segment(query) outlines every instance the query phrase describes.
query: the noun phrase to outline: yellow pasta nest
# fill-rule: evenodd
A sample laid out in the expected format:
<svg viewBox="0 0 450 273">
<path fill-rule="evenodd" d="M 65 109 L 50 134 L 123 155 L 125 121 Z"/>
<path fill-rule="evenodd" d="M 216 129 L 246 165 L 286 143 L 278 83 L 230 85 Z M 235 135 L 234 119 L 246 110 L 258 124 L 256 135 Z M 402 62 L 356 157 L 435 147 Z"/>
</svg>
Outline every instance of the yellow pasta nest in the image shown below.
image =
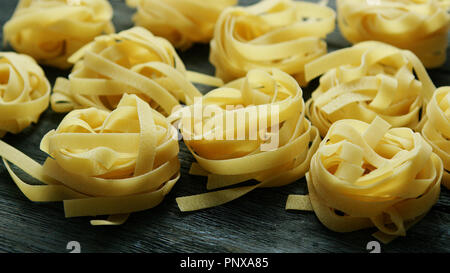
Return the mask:
<svg viewBox="0 0 450 273">
<path fill-rule="evenodd" d="M 109 112 L 94 108 L 73 111 L 66 116 L 57 129 L 49 132 L 41 141 L 41 149 L 50 155 L 42 166 L 4 142 L 0 142 L 0 153 L 9 173 L 19 188 L 30 200 L 38 202 L 63 201 L 66 217 L 111 215 L 108 220 L 97 220 L 90 222 L 94 225 L 116 225 L 125 222 L 129 213 L 150 209 L 159 204 L 178 180 L 180 167 L 177 155 L 179 151 L 176 129 L 167 122 L 166 118 L 135 95 L 124 95 L 115 111 Z M 21 180 L 8 165 L 8 160 L 42 182 L 47 185 L 31 185 Z"/>
<path fill-rule="evenodd" d="M 414 128 L 418 125 L 420 112 L 426 103 L 430 99 L 435 88 L 425 69 L 418 58 L 410 51 L 402 50 L 380 42 L 369 41 L 358 44 L 352 47 L 339 50 L 322 57 L 306 65 L 305 72 L 308 81 L 322 74 L 319 87 L 312 93 L 312 97 L 307 103 L 307 116 L 319 130 L 323 137 L 332 123 L 342 119 L 356 119 L 370 123 L 376 116 L 380 116 L 394 127 L 407 127 Z"/>
<path fill-rule="evenodd" d="M 231 80 L 245 76 L 249 70 L 257 68 L 278 68 L 295 77 L 300 84 L 306 84 L 304 77 L 304 65 L 320 56 L 326 54 L 327 50 L 326 42 L 321 40 L 335 29 L 335 11 L 325 6 L 312 3 L 287 0 L 266 0 L 248 7 L 235 7 L 226 9 L 218 19 L 215 29 L 214 38 L 211 42 L 211 51 L 210 60 L 216 68 L 216 76 L 227 82 Z"/>
<path fill-rule="evenodd" d="M 342 120 L 334 123 L 311 161 L 310 171 L 307 175 L 308 190 L 312 208 L 320 221 L 331 230 L 338 232 L 349 232 L 374 226 L 380 230 L 374 236 L 386 243 L 398 236 L 406 236 L 406 230 L 421 219 L 438 200 L 440 192 L 440 183 L 443 171 L 443 165 L 441 159 L 433 152 L 431 147 L 419 133 L 415 133 L 409 128 L 397 128 L 389 129 L 390 125 L 379 117 L 370 124 L 357 120 Z"/>
<path fill-rule="evenodd" d="M 4 42 L 8 42 L 16 51 L 27 54 L 35 58 L 39 63 L 65 69 L 71 66 L 67 61 L 68 57 L 86 44 L 92 41 L 95 37 L 104 33 L 110 33 L 114 32 L 114 27 L 111 22 L 113 14 L 113 9 L 107 0 L 20 0 L 12 18 L 4 25 Z"/>
<path fill-rule="evenodd" d="M 424 122 L 424 126 L 422 130 L 422 135 L 428 142 L 433 147 L 433 151 L 443 160 L 444 167 L 445 169 L 443 183 L 447 188 L 450 188 L 450 174 L 449 176 L 450 168 L 450 87 L 441 87 L 435 91 L 432 99 L 428 105 Z"/>
<path fill-rule="evenodd" d="M 35 61 L 30 56 L 9 52 L 0 52 L 0 138 L 8 132 L 17 134 L 34 122 L 37 122 L 41 113 L 47 109 L 49 103 L 51 87 L 43 71 Z"/>
<path fill-rule="evenodd" d="M 188 79 L 185 66 L 170 43 L 163 38 L 157 37 L 142 27 L 136 27 L 116 34 L 112 34 L 98 37 L 92 42 L 73 55 L 70 59 L 75 65 L 68 79 L 60 78 L 56 82 L 51 100 L 53 110 L 57 112 L 67 112 L 76 108 L 94 107 L 105 110 L 111 110 L 115 108 L 124 93 L 132 93 L 137 95 L 147 102 L 155 109 L 166 115 L 171 113 L 174 107 L 178 106 L 180 101 L 186 104 L 191 104 L 194 97 L 202 95 Z"/>
<path fill-rule="evenodd" d="M 186 49 L 192 46 L 192 44 L 197 42 L 204 43 L 208 43 L 213 36 L 214 26 L 221 12 L 228 7 L 237 4 L 237 0 L 137 0 L 127 0 L 127 4 L 137 8 L 137 12 L 133 18 L 134 22 L 138 25 L 146 28 L 156 35 L 167 39 L 177 48 Z"/>
<path fill-rule="evenodd" d="M 208 176 L 208 189 L 218 189 L 250 180 L 258 181 L 257 185 L 232 188 L 193 196 L 178 198 L 177 202 L 182 211 L 191 211 L 220 205 L 237 198 L 258 187 L 275 187 L 289 184 L 304 176 L 309 167 L 309 162 L 320 141 L 317 129 L 305 118 L 305 109 L 301 89 L 295 79 L 277 68 L 269 72 L 262 70 L 251 70 L 245 78 L 239 79 L 209 93 L 198 103 L 183 109 L 180 126 L 185 143 L 198 162 L 192 165 L 191 174 Z"/>
<path fill-rule="evenodd" d="M 418 56 L 427 68 L 431 68 L 440 66 L 446 61 L 446 50 L 448 42 L 447 34 L 450 21 L 450 17 L 447 12 L 448 2 L 435 0 L 337 0 L 339 27 L 344 37 L 348 40 L 353 43 L 369 40 L 376 40 L 392 44 L 400 48 L 411 50 Z"/>
</svg>

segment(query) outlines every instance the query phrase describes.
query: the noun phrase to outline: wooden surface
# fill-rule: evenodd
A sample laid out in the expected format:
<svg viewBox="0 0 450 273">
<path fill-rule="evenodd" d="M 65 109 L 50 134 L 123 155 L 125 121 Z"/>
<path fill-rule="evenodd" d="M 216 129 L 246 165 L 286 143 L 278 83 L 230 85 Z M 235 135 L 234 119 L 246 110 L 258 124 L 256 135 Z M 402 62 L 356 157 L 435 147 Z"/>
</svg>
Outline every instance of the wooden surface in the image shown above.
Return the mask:
<svg viewBox="0 0 450 273">
<path fill-rule="evenodd" d="M 289 194 L 307 194 L 306 184 L 303 179 L 285 187 L 270 189 L 259 189 L 241 198 L 223 206 L 192 213 L 180 213 L 174 198 L 182 196 L 205 192 L 205 178 L 189 176 L 188 171 L 193 158 L 181 142 L 180 154 L 182 177 L 163 203 L 154 209 L 132 214 L 126 224 L 116 227 L 94 227 L 89 224 L 90 218 L 65 219 L 62 203 L 32 203 L 18 189 L 10 178 L 2 164 L 0 164 L 0 252 L 68 252 L 65 247 L 69 241 L 78 241 L 81 245 L 81 252 L 342 252 L 367 252 L 366 247 L 368 242 L 375 239 L 371 236 L 373 229 L 344 234 L 335 233 L 322 226 L 313 213 L 289 212 L 284 210 L 286 199 Z M 448 190 L 442 189 L 440 200 L 423 220 L 409 231 L 407 237 L 398 239 L 388 245 L 382 246 L 381 252 L 450 252 L 450 195 Z M 42 116 L 39 123 L 30 127 L 17 136 L 9 134 L 3 139 L 41 163 L 46 155 L 39 150 L 40 140 L 46 132 L 57 127 L 63 116 L 48 110 Z M 209 47 L 205 45 L 198 45 L 186 52 L 180 53 L 188 68 L 192 70 L 213 74 L 214 69 L 208 62 Z M 131 16 L 134 11 L 126 7 L 123 0 L 111 1 L 115 10 L 114 22 L 118 31 L 132 26 Z M 445 67 L 429 72 L 437 86 L 450 85 L 449 73 L 450 63 L 448 60 Z M 0 14 L 1 26 L 11 16 L 17 1 L 0 0 Z M 330 50 L 349 46 L 337 31 L 327 38 Z M 45 68 L 47 76 L 53 83 L 57 76 L 66 76 L 68 72 L 49 68 Z M 305 88 L 305 101 L 309 96 L 316 82 Z M 244 4 L 257 1 L 240 1 Z M 329 3 L 334 7 L 334 0 Z"/>
</svg>

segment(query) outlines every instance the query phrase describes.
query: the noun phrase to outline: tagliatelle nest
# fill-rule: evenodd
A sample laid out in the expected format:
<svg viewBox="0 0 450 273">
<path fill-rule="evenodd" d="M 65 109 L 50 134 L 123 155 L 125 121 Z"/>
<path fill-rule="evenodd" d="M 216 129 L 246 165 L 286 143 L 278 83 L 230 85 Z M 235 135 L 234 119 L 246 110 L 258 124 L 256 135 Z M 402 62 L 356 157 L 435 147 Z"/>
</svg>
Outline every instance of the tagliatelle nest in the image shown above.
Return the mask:
<svg viewBox="0 0 450 273">
<path fill-rule="evenodd" d="M 410 51 L 404 50 L 379 42 L 370 41 L 357 44 L 352 47 L 339 50 L 322 57 L 306 65 L 305 72 L 308 81 L 322 74 L 319 87 L 312 93 L 312 97 L 307 103 L 307 115 L 323 136 L 327 133 L 329 127 L 335 122 L 342 119 L 356 119 L 370 123 L 376 116 L 380 116 L 394 127 L 409 127 L 414 129 L 418 124 L 420 116 L 420 112 L 431 98 L 435 88 L 425 69 L 418 58 Z"/>
<path fill-rule="evenodd" d="M 326 54 L 327 50 L 326 42 L 322 40 L 335 29 L 335 12 L 326 6 L 312 3 L 287 0 L 266 0 L 248 7 L 234 7 L 226 9 L 218 19 L 215 30 L 214 38 L 211 42 L 211 49 L 210 60 L 216 68 L 216 76 L 227 82 L 231 80 L 245 76 L 249 70 L 259 68 L 278 68 L 295 77 L 300 84 L 306 84 L 304 77 L 304 65 L 320 56 Z"/>
<path fill-rule="evenodd" d="M 331 230 L 339 232 L 349 232 L 375 226 L 380 230 L 374 236 L 386 243 L 392 240 L 397 236 L 406 236 L 406 230 L 421 219 L 438 200 L 440 192 L 440 184 L 443 172 L 443 165 L 441 159 L 433 152 L 431 147 L 419 133 L 415 133 L 409 128 L 397 128 L 389 129 L 390 125 L 378 117 L 370 124 L 357 120 L 341 120 L 333 124 L 311 161 L 310 171 L 307 175 L 309 197 L 312 207 L 289 204 L 299 197 L 291 196 L 286 207 L 293 209 L 312 209 L 323 224 Z"/>
<path fill-rule="evenodd" d="M 186 197 L 178 198 L 177 203 L 182 211 L 191 211 L 220 205 L 237 198 L 259 187 L 275 187 L 289 184 L 303 177 L 309 166 L 309 162 L 320 141 L 318 132 L 305 117 L 305 108 L 301 89 L 295 79 L 278 69 L 268 72 L 261 70 L 251 70 L 246 77 L 232 82 L 205 95 L 202 101 L 182 110 L 177 114 L 182 114 L 180 126 L 185 143 L 197 161 L 192 166 L 190 173 L 208 176 L 208 189 L 219 189 L 250 180 L 258 181 L 257 185 L 240 187 Z M 175 114 L 170 118 L 179 118 Z"/>
<path fill-rule="evenodd" d="M 422 132 L 423 136 L 433 148 L 433 151 L 443 160 L 444 168 L 445 168 L 444 177 L 442 183 L 448 188 L 450 188 L 450 174 L 449 176 L 450 168 L 450 87 L 441 87 L 435 91 L 432 99 L 428 105 L 425 118 L 424 125 Z"/>
<path fill-rule="evenodd" d="M 112 34 L 98 37 L 92 42 L 73 55 L 70 59 L 75 65 L 68 79 L 60 78 L 56 82 L 51 100 L 53 110 L 57 112 L 67 112 L 73 109 L 80 108 L 94 107 L 106 110 L 111 110 L 115 108 L 124 93 L 134 93 L 147 102 L 155 109 L 166 115 L 170 114 L 180 101 L 188 105 L 192 103 L 194 97 L 202 95 L 187 78 L 192 75 L 187 72 L 183 63 L 172 46 L 166 39 L 155 36 L 144 28 L 136 27 L 116 34 Z"/>
<path fill-rule="evenodd" d="M 0 154 L 11 176 L 19 188 L 30 200 L 38 202 L 64 201 L 64 205 L 66 217 L 111 215 L 108 220 L 97 220 L 90 222 L 94 225 L 116 225 L 125 222 L 129 213 L 150 209 L 159 204 L 174 185 L 179 177 L 179 170 L 177 132 L 174 127 L 167 122 L 166 118 L 135 95 L 124 95 L 115 111 L 109 112 L 93 108 L 73 111 L 66 116 L 56 130 L 50 131 L 41 141 L 41 149 L 50 155 L 42 166 L 7 144 L 0 141 Z M 32 185 L 21 180 L 11 168 L 8 161 L 13 163 L 30 175 L 46 185 Z"/>
<path fill-rule="evenodd" d="M 111 6 L 107 0 L 20 0 L 12 17 L 3 27 L 4 33 L 4 42 L 8 43 L 18 52 L 27 54 L 36 59 L 39 63 L 65 69 L 70 67 L 71 65 L 67 60 L 72 54 L 101 34 L 114 32 L 114 27 L 111 22 L 113 11 Z"/>
<path fill-rule="evenodd" d="M 446 61 L 446 50 L 448 43 L 448 32 L 450 21 L 450 17 L 447 12 L 449 2 L 445 1 L 431 0 L 337 0 L 339 27 L 344 37 L 348 40 L 353 43 L 369 40 L 375 40 L 389 43 L 398 47 L 413 51 L 421 60 L 426 68 L 432 68 L 440 66 Z"/>
<path fill-rule="evenodd" d="M 127 4 L 133 7 L 137 7 L 137 12 L 133 18 L 136 25 L 144 27 L 148 29 L 156 35 L 167 39 L 177 48 L 186 49 L 192 46 L 193 43 L 207 43 L 212 39 L 215 24 L 221 12 L 226 8 L 237 4 L 237 0 L 138 0 L 127 0 Z"/>
<path fill-rule="evenodd" d="M 41 114 L 48 108 L 51 88 L 49 83 L 43 71 L 35 61 L 30 57 L 26 55 L 9 52 L 0 52 L 0 137 L 2 137 L 8 132 L 17 134 L 34 122 L 37 122 Z"/>
</svg>

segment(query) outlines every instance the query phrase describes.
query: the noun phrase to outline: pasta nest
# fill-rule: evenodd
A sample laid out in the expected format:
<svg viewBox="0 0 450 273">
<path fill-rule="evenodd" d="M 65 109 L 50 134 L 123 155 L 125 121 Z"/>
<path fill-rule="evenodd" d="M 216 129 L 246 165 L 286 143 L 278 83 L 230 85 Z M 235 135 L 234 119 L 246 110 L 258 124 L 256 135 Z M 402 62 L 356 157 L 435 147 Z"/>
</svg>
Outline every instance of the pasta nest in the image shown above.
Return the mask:
<svg viewBox="0 0 450 273">
<path fill-rule="evenodd" d="M 442 7 L 442 8 L 448 12 L 450 11 L 450 0 L 437 0 L 438 2 Z"/>
<path fill-rule="evenodd" d="M 369 123 L 378 115 L 395 127 L 406 127 L 415 128 L 418 124 L 421 110 L 424 110 L 425 104 L 430 100 L 435 87 L 420 61 L 412 52 L 404 50 L 379 42 L 368 41 L 360 43 L 352 47 L 339 50 L 322 57 L 306 65 L 306 76 L 309 80 L 322 74 L 318 88 L 312 93 L 312 97 L 307 103 L 307 115 L 323 136 L 327 133 L 328 128 L 335 122 L 342 119 L 357 119 Z"/>
<path fill-rule="evenodd" d="M 435 91 L 432 99 L 428 105 L 422 131 L 423 136 L 433 148 L 433 150 L 443 161 L 445 169 L 443 183 L 448 188 L 450 188 L 450 139 L 450 87 L 441 87 Z"/>
<path fill-rule="evenodd" d="M 4 42 L 9 44 L 18 52 L 24 53 L 29 55 L 36 59 L 39 63 L 65 69 L 69 68 L 71 65 L 67 60 L 71 55 L 86 44 L 92 41 L 97 36 L 106 33 L 114 33 L 114 27 L 111 21 L 113 14 L 113 9 L 107 0 L 20 0 L 12 17 L 4 26 Z"/>
<path fill-rule="evenodd" d="M 237 198 L 258 187 L 277 187 L 291 183 L 304 176 L 309 167 L 309 160 L 321 141 L 317 130 L 305 117 L 305 109 L 301 89 L 295 79 L 281 70 L 275 69 L 269 72 L 257 69 L 250 71 L 246 77 L 232 82 L 205 95 L 202 101 L 182 110 L 180 128 L 186 145 L 198 162 L 192 165 L 190 173 L 200 175 L 208 176 L 208 189 L 218 189 L 251 180 L 260 182 L 254 186 L 228 189 L 195 196 L 178 198 L 177 202 L 182 211 L 195 210 L 219 205 Z"/>
<path fill-rule="evenodd" d="M 98 37 L 92 42 L 74 54 L 70 59 L 75 65 L 68 79 L 60 78 L 56 82 L 51 100 L 53 110 L 57 112 L 67 112 L 73 109 L 80 108 L 94 107 L 105 110 L 115 109 L 123 94 L 128 93 L 135 94 L 150 104 L 152 108 L 156 109 L 165 115 L 170 114 L 175 107 L 179 105 L 179 101 L 189 105 L 193 102 L 193 98 L 202 95 L 197 89 L 187 78 L 187 72 L 183 63 L 170 43 L 163 38 L 157 37 L 140 26 L 117 33 Z"/>
<path fill-rule="evenodd" d="M 153 32 L 155 35 L 163 37 L 169 40 L 176 48 L 187 49 L 194 43 L 208 43 L 213 36 L 214 28 L 216 22 L 221 12 L 226 8 L 237 4 L 237 0 L 161 0 L 127 0 L 127 4 L 133 7 L 137 7 L 137 12 L 133 18 L 135 24 L 146 28 Z"/>
<path fill-rule="evenodd" d="M 9 52 L 0 52 L 0 138 L 8 132 L 16 134 L 20 132 L 31 124 L 37 122 L 41 113 L 45 111 L 49 104 L 51 86 L 43 71 L 35 61 L 30 56 Z"/>
<path fill-rule="evenodd" d="M 432 68 L 440 66 L 446 61 L 446 51 L 448 40 L 447 36 L 450 18 L 447 12 L 449 2 L 434 0 L 337 0 L 339 27 L 344 37 L 348 40 L 353 43 L 369 40 L 376 40 L 392 44 L 400 48 L 411 50 L 418 56 L 427 68 Z"/>
<path fill-rule="evenodd" d="M 287 0 L 266 0 L 248 7 L 234 7 L 226 9 L 220 16 L 216 24 L 214 35 L 211 45 L 210 61 L 216 68 L 216 76 L 227 82 L 245 76 L 249 70 L 259 68 L 278 68 L 291 75 L 302 85 L 306 84 L 304 77 L 304 65 L 320 56 L 326 54 L 327 50 L 326 42 L 321 40 L 335 29 L 335 12 L 326 6 L 312 3 Z"/>
<path fill-rule="evenodd" d="M 131 212 L 146 210 L 158 205 L 180 177 L 180 164 L 177 156 L 179 151 L 176 129 L 167 122 L 166 118 L 135 95 L 125 94 L 115 111 L 109 112 L 93 108 L 72 111 L 65 117 L 56 130 L 52 130 L 43 137 L 40 148 L 49 155 L 43 166 L 41 166 L 13 148 L 1 141 L 0 146 L 0 153 L 9 172 L 18 186 L 29 199 L 36 202 L 57 201 L 64 201 L 66 217 L 113 215 L 107 220 L 97 220 L 92 222 L 93 225 L 110 225 L 123 223 Z M 48 185 L 31 185 L 24 182 L 13 172 L 6 160 L 10 161 L 32 176 Z"/>
<path fill-rule="evenodd" d="M 375 226 L 380 230 L 374 236 L 386 243 L 397 236 L 404 236 L 408 228 L 421 219 L 438 200 L 440 192 L 440 183 L 443 171 L 442 161 L 432 150 L 431 146 L 427 143 L 419 133 L 415 133 L 409 128 L 397 128 L 389 129 L 390 125 L 381 118 L 377 118 L 370 124 L 357 120 L 342 120 L 333 124 L 311 161 L 310 171 L 307 175 L 309 194 L 312 206 L 318 218 L 325 226 L 334 231 L 341 232 L 349 232 L 368 227 Z"/>
</svg>

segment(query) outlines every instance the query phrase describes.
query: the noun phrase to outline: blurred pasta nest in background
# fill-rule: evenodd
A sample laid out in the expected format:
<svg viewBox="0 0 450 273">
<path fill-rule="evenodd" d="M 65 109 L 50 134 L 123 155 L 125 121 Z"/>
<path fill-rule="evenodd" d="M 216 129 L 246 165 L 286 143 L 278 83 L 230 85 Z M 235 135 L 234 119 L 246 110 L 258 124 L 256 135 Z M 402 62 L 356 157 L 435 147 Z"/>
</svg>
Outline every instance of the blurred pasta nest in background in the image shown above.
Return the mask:
<svg viewBox="0 0 450 273">
<path fill-rule="evenodd" d="M 380 116 L 394 127 L 409 127 L 414 129 L 419 124 L 420 114 L 426 104 L 430 100 L 435 88 L 425 69 L 418 58 L 413 53 L 379 42 L 368 41 L 357 44 L 352 47 L 339 50 L 322 57 L 306 65 L 306 78 L 310 80 L 320 75 L 320 86 L 312 93 L 312 97 L 307 103 L 307 115 L 313 124 L 319 129 L 321 136 L 325 136 L 330 126 L 335 122 L 342 119 L 356 119 L 370 123 L 376 116 Z"/>
<path fill-rule="evenodd" d="M 211 42 L 210 62 L 216 67 L 216 76 L 227 82 L 245 76 L 249 70 L 257 68 L 278 68 L 291 75 L 302 85 L 306 84 L 304 77 L 304 65 L 327 52 L 327 44 L 323 39 L 335 29 L 335 12 L 324 5 L 288 0 L 266 0 L 247 7 L 232 7 L 225 10 L 220 16 L 215 28 L 214 38 Z"/>
<path fill-rule="evenodd" d="M 191 104 L 194 97 L 202 95 L 197 89 L 187 78 L 187 72 L 183 63 L 170 43 L 166 39 L 155 36 L 145 28 L 135 27 L 116 34 L 100 36 L 73 55 L 70 59 L 75 65 L 68 79 L 60 78 L 56 82 L 51 100 L 53 109 L 57 112 L 66 112 L 78 108 L 94 107 L 105 110 L 111 110 L 115 108 L 124 93 L 135 94 L 165 115 L 170 114 L 180 101 L 186 104 Z"/>
<path fill-rule="evenodd" d="M 448 13 L 448 9 L 450 1 L 446 0 L 442 1 L 436 0 L 337 0 L 339 27 L 344 37 L 348 40 L 353 43 L 369 40 L 375 40 L 388 43 L 404 49 L 408 49 L 414 52 L 421 60 L 425 67 L 430 68 L 441 66 L 446 61 L 446 49 L 448 45 L 448 32 L 450 21 L 450 17 Z"/>
<path fill-rule="evenodd" d="M 67 60 L 72 54 L 101 34 L 114 32 L 114 27 L 111 21 L 113 14 L 113 9 L 107 0 L 20 0 L 12 17 L 3 27 L 4 33 L 4 42 L 9 44 L 18 52 L 28 54 L 37 60 L 41 64 L 53 66 L 64 69 L 69 68 L 71 65 Z"/>
<path fill-rule="evenodd" d="M 450 87 L 441 87 L 435 91 L 431 101 L 428 105 L 424 121 L 424 125 L 421 132 L 423 136 L 430 144 L 433 148 L 433 150 L 443 161 L 445 169 L 443 183 L 447 188 L 450 188 L 450 174 L 449 176 L 450 168 Z"/>
<path fill-rule="evenodd" d="M 238 0 L 143 0 L 126 0 L 128 5 L 137 8 L 137 12 L 133 18 L 134 22 L 138 25 L 146 28 L 156 35 L 167 39 L 177 48 L 186 49 L 192 46 L 192 44 L 197 42 L 204 43 L 208 43 L 213 36 L 214 26 L 221 12 L 226 8 L 237 4 Z"/>
<path fill-rule="evenodd" d="M 14 133 L 19 133 L 33 122 L 37 122 L 42 112 L 46 110 L 49 104 L 51 86 L 45 75 L 43 70 L 39 66 L 32 58 L 26 55 L 9 52 L 0 52 L 0 137 L 3 137 L 7 132 Z"/>
</svg>

